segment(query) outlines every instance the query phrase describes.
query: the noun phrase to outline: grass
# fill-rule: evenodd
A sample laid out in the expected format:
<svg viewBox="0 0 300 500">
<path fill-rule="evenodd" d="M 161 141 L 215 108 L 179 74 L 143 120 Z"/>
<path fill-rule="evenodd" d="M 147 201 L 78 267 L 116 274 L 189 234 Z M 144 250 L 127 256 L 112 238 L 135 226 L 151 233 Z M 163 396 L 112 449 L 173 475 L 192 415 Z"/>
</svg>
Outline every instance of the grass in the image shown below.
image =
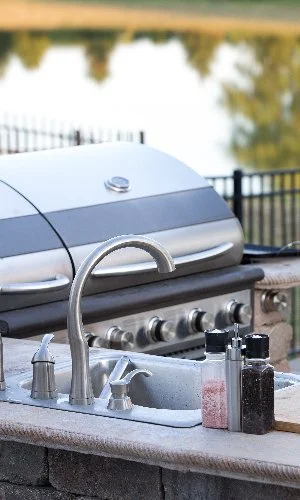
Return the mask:
<svg viewBox="0 0 300 500">
<path fill-rule="evenodd" d="M 300 19 L 300 0 L 262 0 L 166 0 L 74 0 L 57 0 L 62 3 L 74 3 L 86 5 L 100 5 L 142 8 L 147 8 L 189 13 L 190 12 L 203 15 L 231 16 L 244 18 L 246 17 L 264 19 L 274 19 L 291 20 Z M 50 3 L 54 0 L 42 0 L 46 2 Z"/>
<path fill-rule="evenodd" d="M 140 6 L 146 5 L 147 7 L 152 6 L 179 6 L 183 7 L 190 6 L 196 6 L 200 8 L 206 5 L 219 9 L 223 6 L 230 8 L 249 6 L 282 6 L 283 4 L 282 0 L 209 0 L 211 1 L 205 0 L 106 0 L 59 0 L 60 2 L 69 3 L 92 4 L 115 4 L 131 6 L 132 5 L 141 7 Z M 299 0 L 284 0 L 284 7 L 289 6 L 299 6 Z M 51 3 L 56 0 L 43 0 Z"/>
<path fill-rule="evenodd" d="M 84 1 L 74 0 L 0 0 L 0 30 L 37 30 L 66 29 L 122 29 L 134 31 L 140 30 L 186 31 L 202 32 L 222 34 L 233 32 L 264 34 L 289 35 L 300 34 L 300 0 L 285 0 L 284 6 L 279 4 L 277 0 L 267 0 L 263 2 L 256 0 L 226 0 L 187 0 L 183 1 L 175 0 L 111 0 L 107 1 L 95 0 Z"/>
</svg>

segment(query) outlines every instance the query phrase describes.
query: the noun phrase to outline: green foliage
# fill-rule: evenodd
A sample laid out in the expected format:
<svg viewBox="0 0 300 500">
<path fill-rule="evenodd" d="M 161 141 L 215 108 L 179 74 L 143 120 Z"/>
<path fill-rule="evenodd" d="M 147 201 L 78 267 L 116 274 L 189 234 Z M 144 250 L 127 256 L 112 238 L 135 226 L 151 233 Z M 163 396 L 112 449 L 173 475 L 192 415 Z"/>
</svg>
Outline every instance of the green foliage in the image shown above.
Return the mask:
<svg viewBox="0 0 300 500">
<path fill-rule="evenodd" d="M 4 74 L 4 73 L 12 48 L 13 44 L 12 35 L 9 33 L 0 33 L 0 79 Z"/>
<path fill-rule="evenodd" d="M 184 46 L 187 53 L 189 63 L 196 69 L 198 70 L 201 76 L 205 77 L 209 75 L 210 71 L 210 65 L 213 59 L 216 50 L 219 46 L 223 39 L 222 35 L 213 35 L 197 33 L 188 33 L 181 36 L 180 38 Z"/>
<path fill-rule="evenodd" d="M 109 57 L 118 40 L 118 33 L 114 32 L 110 32 L 108 33 L 103 33 L 99 35 L 94 39 L 89 41 L 86 45 L 85 51 L 89 62 L 89 75 L 94 79 L 99 82 L 103 81 L 107 77 L 109 73 L 108 68 Z"/>
<path fill-rule="evenodd" d="M 233 117 L 235 124 L 235 128 L 231 148 L 240 165 L 262 169 L 293 168 L 299 166 L 300 150 L 299 132 L 300 128 L 300 40 L 295 37 L 255 37 L 246 41 L 254 56 L 255 64 L 244 63 L 239 65 L 238 69 L 241 75 L 247 82 L 246 88 L 231 84 L 224 85 L 225 105 Z"/>
<path fill-rule="evenodd" d="M 14 39 L 13 43 L 14 51 L 18 56 L 22 62 L 24 66 L 29 69 L 33 69 L 39 67 L 42 59 L 50 44 L 50 41 L 48 37 L 44 35 L 34 34 L 27 32 L 19 32 L 14 35 Z"/>
</svg>

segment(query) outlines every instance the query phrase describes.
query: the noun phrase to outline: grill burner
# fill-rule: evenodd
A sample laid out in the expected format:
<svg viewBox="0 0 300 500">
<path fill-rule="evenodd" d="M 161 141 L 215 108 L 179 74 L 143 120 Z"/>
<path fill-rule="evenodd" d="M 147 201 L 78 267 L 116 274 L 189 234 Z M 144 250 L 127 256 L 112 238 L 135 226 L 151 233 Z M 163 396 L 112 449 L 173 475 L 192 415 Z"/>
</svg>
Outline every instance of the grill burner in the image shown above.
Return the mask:
<svg viewBox="0 0 300 500">
<path fill-rule="evenodd" d="M 250 310 L 253 303 L 253 283 L 263 278 L 262 269 L 249 265 L 244 265 L 169 280 L 141 285 L 125 289 L 83 297 L 82 303 L 83 316 L 86 332 L 92 332 L 87 335 L 91 346 L 130 350 L 160 355 L 178 357 L 189 359 L 201 359 L 204 355 L 204 329 L 208 326 L 233 330 L 233 322 L 237 321 L 241 323 L 240 330 L 243 335 L 253 330 L 253 315 Z M 35 337 L 41 333 L 56 331 L 56 341 L 67 342 L 66 322 L 67 310 L 67 301 L 61 301 L 54 304 L 44 304 L 37 307 L 30 307 L 23 310 L 12 311 L 1 314 L 2 334 L 16 337 Z M 160 318 L 159 328 L 168 322 L 173 335 L 163 341 L 158 333 L 149 342 L 149 324 L 154 317 Z M 192 311 L 198 315 L 197 330 L 190 328 Z M 206 325 L 206 317 L 209 313 L 212 320 L 211 325 Z M 113 326 L 115 331 L 113 337 L 111 334 Z"/>
<path fill-rule="evenodd" d="M 121 315 L 89 324 L 86 329 L 93 333 L 89 335 L 89 346 L 102 347 L 138 351 L 153 354 L 191 359 L 199 359 L 204 357 L 204 331 L 209 328 L 226 328 L 232 331 L 234 322 L 240 323 L 242 335 L 252 331 L 253 323 L 252 315 L 253 293 L 252 286 L 255 281 L 262 278 L 262 272 L 258 269 L 251 266 L 239 266 L 220 273 L 215 271 L 178 279 L 171 283 L 165 283 L 166 288 L 165 293 L 158 293 L 155 305 L 140 312 L 138 308 L 133 309 L 132 314 Z M 108 335 L 113 324 L 117 336 L 113 339 Z M 237 283 L 236 279 L 238 274 L 243 284 Z M 162 285 L 161 292 L 165 291 Z M 217 281 L 218 285 L 213 284 Z"/>
</svg>

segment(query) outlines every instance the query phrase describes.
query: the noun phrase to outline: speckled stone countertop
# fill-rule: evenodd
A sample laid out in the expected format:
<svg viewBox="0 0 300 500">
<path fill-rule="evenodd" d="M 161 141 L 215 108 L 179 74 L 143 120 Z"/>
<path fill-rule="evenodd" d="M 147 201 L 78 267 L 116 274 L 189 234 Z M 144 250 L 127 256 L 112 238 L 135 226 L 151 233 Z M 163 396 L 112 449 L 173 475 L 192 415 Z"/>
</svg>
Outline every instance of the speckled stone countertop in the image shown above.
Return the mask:
<svg viewBox="0 0 300 500">
<path fill-rule="evenodd" d="M 190 428 L 175 428 L 78 413 L 0 402 L 0 439 L 9 440 L 103 456 L 121 458 L 160 466 L 181 471 L 192 471 L 237 478 L 300 487 L 300 435 L 283 432 L 273 431 L 263 436 L 255 436 L 221 430 L 206 429 L 201 426 Z M 4 363 L 6 375 L 31 370 L 31 359 L 38 343 L 26 340 L 4 339 Z M 51 349 L 57 364 L 70 360 L 69 345 L 52 344 Z"/>
<path fill-rule="evenodd" d="M 256 282 L 255 287 L 257 289 L 272 289 L 276 287 L 281 289 L 286 288 L 290 288 L 300 286 L 300 258 L 283 258 L 278 257 L 278 258 L 263 259 L 255 265 L 260 267 L 265 273 L 265 277 L 260 281 Z"/>
</svg>

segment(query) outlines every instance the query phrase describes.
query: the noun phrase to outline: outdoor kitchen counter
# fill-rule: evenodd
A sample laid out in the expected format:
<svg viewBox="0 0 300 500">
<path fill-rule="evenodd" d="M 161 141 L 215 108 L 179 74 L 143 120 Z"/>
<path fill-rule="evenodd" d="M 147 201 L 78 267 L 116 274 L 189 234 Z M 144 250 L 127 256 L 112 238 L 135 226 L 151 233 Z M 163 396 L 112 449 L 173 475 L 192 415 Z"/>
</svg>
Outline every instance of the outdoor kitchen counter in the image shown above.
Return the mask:
<svg viewBox="0 0 300 500">
<path fill-rule="evenodd" d="M 295 258 L 280 257 L 276 258 L 272 258 L 268 260 L 265 259 L 256 264 L 263 270 L 265 275 L 264 278 L 256 283 L 256 288 L 265 289 L 287 289 L 293 287 L 300 286 L 300 258 Z"/>
<path fill-rule="evenodd" d="M 0 498 L 32 498 L 71 499 L 76 494 L 84 498 L 150 499 L 227 498 L 269 498 L 278 493 L 280 498 L 300 498 L 300 435 L 275 431 L 263 436 L 256 436 L 204 428 L 200 426 L 182 429 L 64 411 L 0 402 L 0 463 Z M 6 375 L 31 371 L 30 361 L 38 343 L 33 341 L 4 338 L 4 362 Z M 69 345 L 52 344 L 51 351 L 58 363 L 70 360 Z M 9 488 L 14 488 L 12 496 L 5 497 Z"/>
<path fill-rule="evenodd" d="M 293 335 L 293 330 L 291 318 L 292 289 L 300 286 L 300 258 L 296 257 L 263 258 L 257 265 L 262 269 L 265 275 L 263 279 L 255 283 L 255 306 L 254 329 L 258 332 L 263 332 L 268 334 L 270 338 L 270 351 L 271 361 L 276 370 L 288 372 L 290 371 L 288 356 L 291 346 Z M 277 296 L 281 301 L 285 301 L 285 305 L 282 302 L 277 304 L 278 307 L 270 308 L 266 311 L 262 306 L 264 299 L 268 294 Z"/>
</svg>

